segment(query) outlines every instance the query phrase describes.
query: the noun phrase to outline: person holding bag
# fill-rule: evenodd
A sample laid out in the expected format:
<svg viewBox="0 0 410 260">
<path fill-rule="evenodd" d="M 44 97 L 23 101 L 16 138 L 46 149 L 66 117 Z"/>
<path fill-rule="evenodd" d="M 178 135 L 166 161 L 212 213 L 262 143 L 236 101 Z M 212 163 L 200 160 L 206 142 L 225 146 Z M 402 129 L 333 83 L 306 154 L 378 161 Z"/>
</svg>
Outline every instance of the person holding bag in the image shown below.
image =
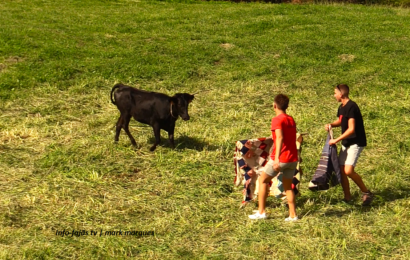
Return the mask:
<svg viewBox="0 0 410 260">
<path fill-rule="evenodd" d="M 325 129 L 329 131 L 330 127 L 341 127 L 341 134 L 338 138 L 329 140 L 329 145 L 332 145 L 342 141 L 342 146 L 339 155 L 339 162 L 342 180 L 342 186 L 344 193 L 344 202 L 350 202 L 351 196 L 348 177 L 352 179 L 362 192 L 362 206 L 369 206 L 373 200 L 374 195 L 368 190 L 359 174 L 357 174 L 355 170 L 356 164 L 360 155 L 367 143 L 363 120 L 361 112 L 357 104 L 353 101 L 349 99 L 349 87 L 344 84 L 338 84 L 334 90 L 334 96 L 337 101 L 341 103 L 338 109 L 337 115 L 338 119 L 331 123 L 325 125 Z"/>
</svg>

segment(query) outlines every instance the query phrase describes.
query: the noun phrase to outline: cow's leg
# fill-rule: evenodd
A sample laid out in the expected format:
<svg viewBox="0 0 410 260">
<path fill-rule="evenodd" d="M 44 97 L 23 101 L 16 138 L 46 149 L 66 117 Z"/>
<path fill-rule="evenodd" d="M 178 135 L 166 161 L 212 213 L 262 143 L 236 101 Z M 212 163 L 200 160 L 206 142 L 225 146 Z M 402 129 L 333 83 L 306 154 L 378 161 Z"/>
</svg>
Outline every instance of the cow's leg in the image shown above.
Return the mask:
<svg viewBox="0 0 410 260">
<path fill-rule="evenodd" d="M 116 131 L 115 138 L 115 142 L 118 142 L 119 141 L 119 137 L 123 123 L 123 118 L 122 114 L 121 114 L 116 124 Z"/>
<path fill-rule="evenodd" d="M 174 129 L 173 129 L 169 131 L 168 130 L 169 141 L 172 149 L 176 148 L 175 147 L 174 140 Z"/>
<path fill-rule="evenodd" d="M 124 122 L 123 127 L 125 131 L 130 139 L 133 146 L 136 146 L 137 145 L 135 140 L 131 134 L 129 130 L 129 124 L 131 117 L 131 115 L 127 115 L 129 114 L 125 115 L 124 116 Z"/>
<path fill-rule="evenodd" d="M 153 129 L 155 138 L 155 142 L 153 146 L 150 149 L 150 151 L 154 151 L 155 150 L 157 145 L 160 144 L 160 127 L 158 123 L 154 123 L 156 124 L 153 124 Z"/>
</svg>

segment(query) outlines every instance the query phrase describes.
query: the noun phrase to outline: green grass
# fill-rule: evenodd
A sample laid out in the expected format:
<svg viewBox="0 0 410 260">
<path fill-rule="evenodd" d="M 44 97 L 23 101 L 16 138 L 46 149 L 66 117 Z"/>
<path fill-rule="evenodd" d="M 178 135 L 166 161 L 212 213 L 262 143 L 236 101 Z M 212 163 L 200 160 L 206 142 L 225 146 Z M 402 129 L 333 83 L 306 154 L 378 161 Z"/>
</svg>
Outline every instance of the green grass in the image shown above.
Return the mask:
<svg viewBox="0 0 410 260">
<path fill-rule="evenodd" d="M 48 1 L 2 0 L 0 7 L 0 259 L 120 259 L 128 257 L 146 259 L 262 259 L 410 259 L 409 169 L 410 141 L 408 132 L 410 120 L 410 9 L 351 5 L 306 5 L 240 4 L 220 2 L 175 3 L 151 1 Z M 300 223 L 284 224 L 287 211 L 274 197 L 268 200 L 270 219 L 254 223 L 247 218 L 255 206 L 238 209 L 242 198 L 241 189 L 233 186 L 232 156 L 236 140 L 268 136 L 274 94 L 287 93 L 291 99 L 289 111 L 301 131 L 309 133 L 303 145 L 303 164 L 302 195 L 297 201 Z M 342 194 L 341 186 L 319 193 L 310 192 L 306 187 L 316 168 L 325 138 L 324 124 L 334 120 L 338 105 L 331 94 L 336 83 L 347 83 L 352 89 L 351 98 L 359 104 L 364 117 L 368 142 L 356 169 L 377 196 L 371 208 L 361 208 L 359 190 L 353 185 L 354 205 L 339 204 Z M 130 128 L 139 146 L 134 149 L 123 131 L 118 144 L 114 144 L 114 126 L 119 114 L 108 98 L 112 87 L 117 81 L 144 89 L 170 94 L 211 90 L 199 94 L 190 106 L 191 121 L 177 120 L 175 151 L 170 149 L 164 131 L 162 144 L 153 154 L 148 150 L 154 140 L 151 128 L 131 120 Z M 55 233 L 64 229 L 94 231 L 126 230 L 155 231 L 155 237 L 111 237 L 105 236 L 60 237 Z"/>
</svg>

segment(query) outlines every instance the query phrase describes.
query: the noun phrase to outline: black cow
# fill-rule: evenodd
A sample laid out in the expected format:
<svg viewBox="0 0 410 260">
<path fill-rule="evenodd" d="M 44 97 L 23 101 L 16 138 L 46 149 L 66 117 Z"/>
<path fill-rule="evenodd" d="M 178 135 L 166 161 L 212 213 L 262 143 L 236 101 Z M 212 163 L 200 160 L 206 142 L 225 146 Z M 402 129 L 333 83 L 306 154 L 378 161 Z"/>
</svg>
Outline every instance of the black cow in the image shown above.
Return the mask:
<svg viewBox="0 0 410 260">
<path fill-rule="evenodd" d="M 136 145 L 136 141 L 131 134 L 128 127 L 132 116 L 137 121 L 152 126 L 155 137 L 155 143 L 149 150 L 154 151 L 160 142 L 160 128 L 168 132 L 170 144 L 174 149 L 174 133 L 175 123 L 179 115 L 185 121 L 190 119 L 188 112 L 188 105 L 194 98 L 194 96 L 186 93 L 178 93 L 171 97 L 165 94 L 140 90 L 120 83 L 113 86 L 111 93 L 111 102 L 116 105 L 121 114 L 116 125 L 115 141 L 119 141 L 119 135 L 122 127 L 124 129 L 134 146 Z"/>
</svg>

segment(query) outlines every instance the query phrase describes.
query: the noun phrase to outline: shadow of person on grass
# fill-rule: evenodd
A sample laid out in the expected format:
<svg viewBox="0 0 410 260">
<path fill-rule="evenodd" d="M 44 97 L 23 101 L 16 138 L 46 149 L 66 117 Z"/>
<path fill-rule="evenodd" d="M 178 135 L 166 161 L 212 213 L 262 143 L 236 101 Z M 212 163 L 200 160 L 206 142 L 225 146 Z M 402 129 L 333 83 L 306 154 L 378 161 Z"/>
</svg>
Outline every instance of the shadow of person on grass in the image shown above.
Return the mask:
<svg viewBox="0 0 410 260">
<path fill-rule="evenodd" d="M 396 200 L 407 199 L 410 197 L 410 187 L 401 187 L 395 188 L 389 187 L 383 190 L 373 190 L 374 198 L 370 206 L 361 206 L 361 193 L 353 195 L 352 203 L 344 203 L 340 200 L 342 199 L 332 198 L 326 201 L 320 202 L 310 207 L 309 206 L 301 209 L 302 213 L 307 212 L 317 214 L 321 214 L 325 216 L 336 216 L 340 217 L 346 214 L 349 214 L 353 211 L 367 212 L 372 210 L 373 208 L 377 208 L 385 205 Z M 297 203 L 300 205 L 304 205 L 307 201 L 311 199 L 310 197 L 303 197 L 298 199 Z M 331 207 L 327 209 L 323 209 L 323 207 L 327 207 L 329 206 Z"/>
<path fill-rule="evenodd" d="M 381 206 L 393 201 L 404 199 L 406 199 L 410 197 L 410 187 L 399 187 L 395 188 L 391 187 L 387 187 L 386 189 L 382 190 L 374 190 L 373 192 L 375 197 L 371 205 L 372 206 Z"/>
</svg>

